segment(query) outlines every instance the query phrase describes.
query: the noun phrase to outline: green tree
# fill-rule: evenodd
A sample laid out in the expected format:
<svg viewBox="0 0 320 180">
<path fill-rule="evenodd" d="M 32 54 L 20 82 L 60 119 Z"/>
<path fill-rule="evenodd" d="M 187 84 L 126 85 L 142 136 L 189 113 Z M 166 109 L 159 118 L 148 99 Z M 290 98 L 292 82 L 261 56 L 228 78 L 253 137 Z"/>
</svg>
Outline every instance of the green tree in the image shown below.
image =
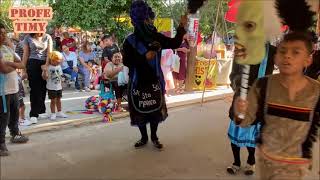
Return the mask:
<svg viewBox="0 0 320 180">
<path fill-rule="evenodd" d="M 4 24 L 8 30 L 9 31 L 11 31 L 13 28 L 12 24 L 12 20 L 10 20 L 8 16 L 9 16 L 9 8 L 13 5 L 13 1 L 11 0 L 0 0 L 0 7 L 1 5 L 0 12 L 0 23 Z"/>
<path fill-rule="evenodd" d="M 128 22 L 122 20 L 121 17 L 126 16 L 130 6 L 131 0 L 97 0 L 93 1 L 89 0 L 55 0 L 57 1 L 50 0 L 50 4 L 53 8 L 54 12 L 54 18 L 50 25 L 56 26 L 79 27 L 84 30 L 90 31 L 100 29 L 105 32 L 113 32 L 121 41 L 127 33 L 128 34 L 131 29 L 128 25 Z"/>
<path fill-rule="evenodd" d="M 228 9 L 228 4 L 227 6 L 228 1 L 223 0 L 209 0 L 207 5 L 200 9 L 200 29 L 204 36 L 210 37 L 215 27 L 214 28 L 216 18 L 218 13 L 218 19 L 217 26 L 215 30 L 220 35 L 226 35 L 227 31 L 234 29 L 235 25 L 231 23 L 225 21 L 224 16 Z M 218 12 L 218 5 L 220 1 L 222 2 L 222 11 Z M 227 30 L 225 26 L 225 24 L 227 26 Z"/>
</svg>

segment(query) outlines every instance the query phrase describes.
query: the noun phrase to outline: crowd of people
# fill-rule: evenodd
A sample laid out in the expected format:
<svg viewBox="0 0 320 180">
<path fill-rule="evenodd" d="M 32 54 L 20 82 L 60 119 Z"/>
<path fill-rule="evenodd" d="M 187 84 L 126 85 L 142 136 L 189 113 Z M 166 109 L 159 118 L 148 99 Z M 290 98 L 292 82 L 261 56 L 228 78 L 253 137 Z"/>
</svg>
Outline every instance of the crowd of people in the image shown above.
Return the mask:
<svg viewBox="0 0 320 180">
<path fill-rule="evenodd" d="M 28 141 L 27 137 L 21 134 L 19 127 L 19 117 L 24 118 L 23 91 L 21 84 L 22 79 L 29 78 L 31 108 L 29 120 L 20 120 L 21 124 L 30 124 L 37 123 L 39 117 L 47 117 L 46 108 L 44 103 L 47 91 L 49 95 L 51 112 L 50 119 L 54 120 L 58 117 L 68 117 L 62 111 L 61 99 L 62 95 L 61 77 L 64 73 L 70 75 L 70 82 L 79 91 L 82 83 L 84 91 L 88 91 L 103 82 L 114 87 L 118 110 L 122 112 L 121 100 L 123 93 L 128 89 L 128 100 L 131 125 L 139 128 L 141 138 L 134 143 L 134 147 L 140 148 L 146 145 L 149 139 L 146 126 L 150 123 L 151 135 L 151 140 L 155 148 L 161 149 L 165 146 L 160 142 L 157 132 L 159 123 L 165 121 L 168 116 L 165 98 L 166 92 L 172 87 L 179 93 L 183 93 L 183 87 L 186 74 L 186 55 L 188 51 L 188 39 L 186 33 L 187 18 L 183 16 L 180 21 L 176 36 L 172 38 L 167 37 L 157 31 L 153 24 L 155 14 L 145 1 L 134 1 L 130 9 L 130 16 L 135 31 L 124 40 L 122 52 L 109 34 L 100 38 L 99 45 L 103 51 L 99 58 L 93 50 L 91 42 L 85 41 L 79 48 L 66 31 L 61 42 L 61 54 L 52 52 L 53 46 L 51 37 L 46 34 L 28 34 L 16 46 L 16 54 L 13 50 L 13 46 L 7 41 L 5 28 L 1 24 L 0 49 L 0 82 L 0 155 L 5 157 L 9 154 L 5 142 L 5 130 L 8 126 L 12 137 L 10 142 L 17 143 L 24 143 Z M 306 32 L 287 32 L 276 47 L 269 43 L 265 45 L 267 54 L 259 65 L 251 65 L 249 83 L 250 88 L 247 100 L 239 98 L 241 83 L 241 74 L 243 66 L 235 63 L 230 76 L 232 87 L 235 92 L 229 114 L 230 122 L 228 133 L 230 140 L 234 161 L 227 171 L 231 174 L 237 174 L 241 168 L 240 151 L 241 147 L 246 147 L 248 151 L 248 160 L 243 172 L 247 175 L 255 174 L 255 149 L 258 145 L 261 152 L 259 158 L 262 179 L 280 179 L 284 178 L 301 179 L 312 163 L 312 145 L 315 141 L 318 134 L 320 106 L 320 96 L 319 71 L 319 49 L 315 49 L 316 39 Z M 179 55 L 180 63 L 179 72 L 172 72 L 172 66 L 168 59 L 175 54 Z M 118 80 L 121 72 L 129 77 L 129 81 L 123 86 L 118 84 Z M 275 65 L 279 68 L 280 74 L 273 74 Z M 25 73 L 15 70 L 26 69 Z M 240 118 L 239 114 L 245 114 L 244 118 Z M 172 51 L 162 51 L 169 48 Z M 78 79 L 82 76 L 82 82 Z"/>
</svg>

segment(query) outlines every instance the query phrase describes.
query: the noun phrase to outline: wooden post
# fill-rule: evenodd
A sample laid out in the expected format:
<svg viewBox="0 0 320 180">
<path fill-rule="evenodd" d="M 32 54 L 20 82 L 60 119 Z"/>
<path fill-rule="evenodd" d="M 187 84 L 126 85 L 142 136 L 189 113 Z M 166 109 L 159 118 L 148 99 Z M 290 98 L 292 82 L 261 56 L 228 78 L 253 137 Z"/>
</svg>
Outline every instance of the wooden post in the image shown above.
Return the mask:
<svg viewBox="0 0 320 180">
<path fill-rule="evenodd" d="M 190 46 L 190 52 L 188 53 L 187 62 L 186 82 L 185 83 L 186 87 L 185 88 L 186 91 L 192 91 L 193 89 L 193 82 L 195 73 L 194 72 L 196 59 L 197 51 L 197 46 Z"/>
<path fill-rule="evenodd" d="M 191 21 L 189 22 L 194 24 L 190 24 L 189 23 L 189 31 L 193 33 L 194 32 L 196 31 L 197 33 L 195 34 L 194 35 L 194 39 L 191 39 L 189 42 L 190 47 L 190 51 L 187 58 L 187 68 L 185 86 L 186 86 L 185 89 L 187 91 L 192 91 L 193 89 L 193 82 L 195 73 L 194 72 L 196 59 L 197 51 L 197 45 L 198 31 L 199 30 L 195 28 L 200 28 L 199 27 L 200 19 L 198 18 L 198 23 L 197 27 L 194 27 L 197 25 L 192 22 Z M 199 12 L 198 11 L 195 15 L 191 15 L 195 17 L 199 17 Z M 190 18 L 194 19 L 191 17 L 190 17 Z M 190 26 L 191 25 L 191 28 Z"/>
<path fill-rule="evenodd" d="M 320 9 L 320 6 L 319 8 L 318 15 L 317 28 L 317 33 L 319 37 L 320 35 L 320 11 L 319 13 Z"/>
</svg>

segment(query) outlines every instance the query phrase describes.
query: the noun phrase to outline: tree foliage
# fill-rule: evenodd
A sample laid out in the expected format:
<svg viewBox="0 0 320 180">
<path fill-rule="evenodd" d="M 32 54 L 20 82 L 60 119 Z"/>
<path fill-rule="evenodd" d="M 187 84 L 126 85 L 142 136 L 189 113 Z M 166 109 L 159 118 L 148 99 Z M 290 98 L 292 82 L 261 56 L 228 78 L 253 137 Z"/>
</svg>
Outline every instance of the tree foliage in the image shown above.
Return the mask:
<svg viewBox="0 0 320 180">
<path fill-rule="evenodd" d="M 52 26 L 80 27 L 81 29 L 90 31 L 99 29 L 105 32 L 114 32 L 119 38 L 121 40 L 133 29 L 128 26 L 128 22 L 119 17 L 128 17 L 129 10 L 132 0 L 52 0 L 21 0 L 19 5 L 26 6 L 46 5 L 49 4 L 54 9 L 54 17 L 50 24 Z M 148 4 L 152 7 L 158 17 L 169 17 L 173 19 L 175 27 L 178 25 L 181 15 L 184 15 L 186 11 L 186 0 L 147 0 Z M 214 28 L 215 19 L 217 14 L 217 8 L 219 0 L 209 0 L 208 4 L 200 9 L 200 31 L 206 36 L 210 36 Z M 8 10 L 13 4 L 13 0 L 1 0 L 0 18 L 0 22 L 6 25 L 12 31 L 12 23 L 8 16 Z M 218 18 L 218 22 L 216 31 L 220 34 L 225 34 L 224 14 L 220 13 Z M 222 0 L 223 2 L 223 12 L 227 11 L 227 1 Z M 233 28 L 233 24 L 227 23 L 229 29 Z"/>
<path fill-rule="evenodd" d="M 209 0 L 207 4 L 202 8 L 200 10 L 200 28 L 202 33 L 206 36 L 211 36 L 211 35 L 214 29 L 219 35 L 226 35 L 227 32 L 235 27 L 235 25 L 231 23 L 225 21 L 224 16 L 228 9 L 228 4 L 227 6 L 228 1 L 222 0 L 222 7 L 220 7 L 223 11 L 218 12 L 218 5 L 220 0 Z M 215 30 L 214 28 L 217 15 L 218 13 L 217 26 Z"/>
<path fill-rule="evenodd" d="M 8 30 L 12 30 L 13 29 L 12 22 L 8 17 L 9 15 L 9 9 L 12 5 L 14 3 L 10 0 L 3 0 L 1 1 L 0 2 L 0 7 L 1 5 L 0 12 L 0 23 L 4 24 Z"/>
<path fill-rule="evenodd" d="M 207 37 L 211 36 L 214 30 L 220 35 L 224 35 L 230 30 L 234 29 L 235 25 L 224 20 L 224 16 L 228 9 L 228 5 L 227 7 L 228 0 L 213 0 L 209 0 L 208 3 L 199 10 L 200 26 L 200 30 L 203 35 Z M 159 18 L 160 17 L 169 17 L 173 19 L 176 27 L 179 22 L 181 16 L 185 14 L 186 10 L 186 6 L 187 4 L 186 0 L 171 0 L 161 1 L 159 0 L 154 8 Z M 223 10 L 218 13 L 218 4 L 220 1 L 222 2 L 221 9 Z M 217 14 L 218 14 L 217 25 L 216 29 L 214 29 Z M 150 0 L 147 3 L 154 5 Z"/>
<path fill-rule="evenodd" d="M 50 0 L 50 4 L 53 8 L 54 12 L 54 18 L 51 25 L 60 26 L 75 27 L 79 27 L 84 30 L 90 30 L 90 31 L 99 29 L 105 32 L 114 32 L 121 40 L 125 34 L 127 34 L 130 29 L 127 24 L 129 23 L 120 18 L 126 15 L 131 3 L 131 0 L 97 0 L 93 1 L 89 0 Z"/>
</svg>

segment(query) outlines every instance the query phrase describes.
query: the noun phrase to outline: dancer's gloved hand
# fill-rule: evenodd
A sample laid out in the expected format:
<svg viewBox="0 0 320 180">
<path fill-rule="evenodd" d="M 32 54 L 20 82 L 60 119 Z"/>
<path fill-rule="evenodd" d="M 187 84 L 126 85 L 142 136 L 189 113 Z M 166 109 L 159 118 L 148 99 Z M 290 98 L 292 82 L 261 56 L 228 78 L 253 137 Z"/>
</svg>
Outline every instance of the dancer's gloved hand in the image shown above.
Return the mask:
<svg viewBox="0 0 320 180">
<path fill-rule="evenodd" d="M 157 54 L 157 51 L 148 51 L 145 56 L 147 60 L 153 60 Z"/>
<path fill-rule="evenodd" d="M 161 49 L 161 44 L 159 42 L 155 41 L 153 41 L 153 42 L 149 44 L 149 48 L 148 49 L 152 51 L 160 51 Z"/>
</svg>

